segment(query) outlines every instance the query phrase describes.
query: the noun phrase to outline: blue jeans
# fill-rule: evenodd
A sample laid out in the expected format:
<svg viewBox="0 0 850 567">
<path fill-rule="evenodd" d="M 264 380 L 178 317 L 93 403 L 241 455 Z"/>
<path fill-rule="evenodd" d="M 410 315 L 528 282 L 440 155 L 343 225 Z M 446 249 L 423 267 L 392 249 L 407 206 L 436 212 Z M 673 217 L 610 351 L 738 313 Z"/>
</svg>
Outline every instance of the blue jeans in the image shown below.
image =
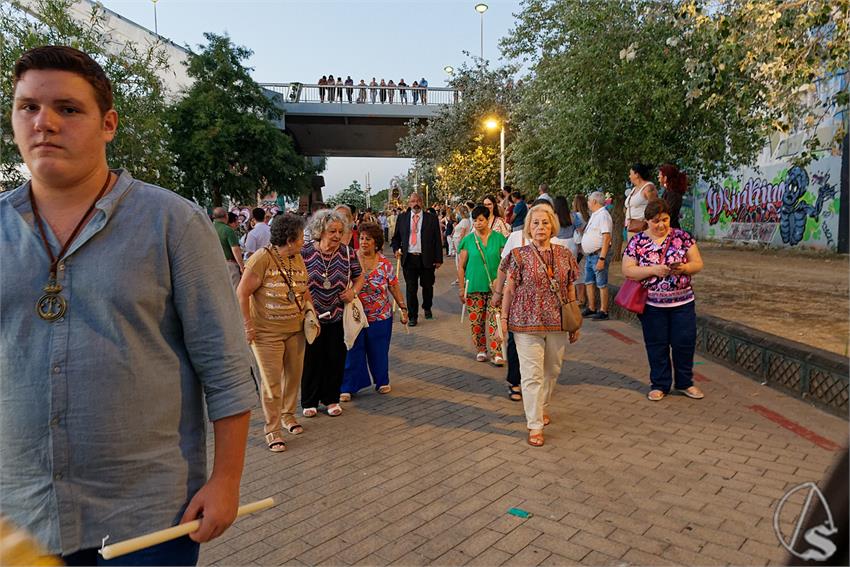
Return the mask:
<svg viewBox="0 0 850 567">
<path fill-rule="evenodd" d="M 643 314 L 638 316 L 641 322 L 650 369 L 651 389 L 669 393 L 674 382 L 676 389 L 685 390 L 693 385 L 693 366 L 696 338 L 696 326 L 695 301 L 675 307 L 663 308 L 647 305 Z"/>
<path fill-rule="evenodd" d="M 373 380 L 376 389 L 389 384 L 388 357 L 393 325 L 393 317 L 386 320 L 371 322 L 368 327 L 361 330 L 352 348 L 347 352 L 344 375 L 340 392 L 353 394 L 371 385 Z"/>
<path fill-rule="evenodd" d="M 153 566 L 160 565 L 183 566 L 193 566 L 197 564 L 199 554 L 200 544 L 193 541 L 187 535 L 183 537 L 119 557 L 109 560 L 105 560 L 97 553 L 97 549 L 86 549 L 61 557 L 67 566 L 117 566 L 121 565 L 134 566 Z"/>
<path fill-rule="evenodd" d="M 610 260 L 610 250 L 609 253 L 609 258 L 606 258 L 603 270 L 597 270 L 596 267 L 601 251 L 597 251 L 586 255 L 584 284 L 594 285 L 600 289 L 606 288 L 608 283 L 608 275 Z"/>
</svg>

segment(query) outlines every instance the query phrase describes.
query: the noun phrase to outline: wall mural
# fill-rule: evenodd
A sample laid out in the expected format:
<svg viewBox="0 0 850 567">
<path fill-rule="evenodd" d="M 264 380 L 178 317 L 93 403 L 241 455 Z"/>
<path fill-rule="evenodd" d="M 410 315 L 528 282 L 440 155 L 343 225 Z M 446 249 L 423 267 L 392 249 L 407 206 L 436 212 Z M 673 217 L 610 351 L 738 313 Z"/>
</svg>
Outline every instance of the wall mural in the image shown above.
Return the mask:
<svg viewBox="0 0 850 567">
<path fill-rule="evenodd" d="M 799 246 L 812 248 L 836 250 L 839 219 L 841 161 L 840 156 L 825 155 L 805 168 L 781 164 L 770 167 L 764 166 L 757 170 L 746 167 L 730 177 L 697 184 L 694 206 L 696 236 L 704 239 L 757 243 L 777 247 Z"/>
</svg>

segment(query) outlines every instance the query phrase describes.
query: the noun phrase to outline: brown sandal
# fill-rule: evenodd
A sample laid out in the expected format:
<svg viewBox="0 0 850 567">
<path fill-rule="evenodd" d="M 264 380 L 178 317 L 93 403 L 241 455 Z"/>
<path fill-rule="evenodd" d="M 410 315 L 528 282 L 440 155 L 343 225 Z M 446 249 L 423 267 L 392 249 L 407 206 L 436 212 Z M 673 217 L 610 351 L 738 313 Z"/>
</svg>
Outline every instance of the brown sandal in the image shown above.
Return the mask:
<svg viewBox="0 0 850 567">
<path fill-rule="evenodd" d="M 275 431 L 266 434 L 265 437 L 266 442 L 270 451 L 275 452 L 284 452 L 286 449 L 286 444 L 280 431 Z"/>
<path fill-rule="evenodd" d="M 543 417 L 543 423 L 545 427 L 551 423 L 551 419 L 549 415 L 544 414 Z"/>
<path fill-rule="evenodd" d="M 666 395 L 663 391 L 659 390 L 651 390 L 647 395 L 647 399 L 651 401 L 659 401 L 663 399 Z"/>
<path fill-rule="evenodd" d="M 543 446 L 544 442 L 543 431 L 541 430 L 529 430 L 528 437 L 528 444 L 532 446 L 537 447 Z"/>
</svg>

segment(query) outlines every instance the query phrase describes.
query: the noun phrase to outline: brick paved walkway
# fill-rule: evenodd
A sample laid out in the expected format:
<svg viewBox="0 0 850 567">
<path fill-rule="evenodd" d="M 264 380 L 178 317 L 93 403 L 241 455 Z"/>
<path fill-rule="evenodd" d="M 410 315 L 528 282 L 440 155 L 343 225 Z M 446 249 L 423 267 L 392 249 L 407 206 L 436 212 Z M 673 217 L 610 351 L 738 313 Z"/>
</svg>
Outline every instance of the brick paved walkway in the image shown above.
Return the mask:
<svg viewBox="0 0 850 567">
<path fill-rule="evenodd" d="M 437 281 L 434 321 L 424 321 L 407 336 L 397 324 L 391 354 L 392 395 L 364 393 L 345 406 L 344 416 L 303 420 L 305 435 L 287 437 L 288 452 L 272 455 L 262 442 L 262 412 L 254 411 L 241 499 L 245 502 L 272 496 L 280 503 L 275 508 L 237 522 L 224 536 L 202 548 L 202 565 L 392 565 L 623 565 L 760 565 L 782 563 L 785 555 L 772 529 L 773 507 L 790 487 L 823 478 L 848 435 L 847 423 L 703 359 L 696 368 L 706 399 L 697 402 L 675 394 L 658 403 L 647 402 L 647 365 L 639 329 L 620 322 L 586 322 L 580 343 L 571 346 L 553 399 L 552 424 L 546 428 L 546 446 L 534 449 L 526 444 L 522 404 L 507 400 L 503 369 L 476 362 L 466 326 L 460 326 L 456 289 L 448 286 L 454 274 L 443 267 Z M 506 513 L 513 506 L 530 512 L 526 520 Z"/>
</svg>

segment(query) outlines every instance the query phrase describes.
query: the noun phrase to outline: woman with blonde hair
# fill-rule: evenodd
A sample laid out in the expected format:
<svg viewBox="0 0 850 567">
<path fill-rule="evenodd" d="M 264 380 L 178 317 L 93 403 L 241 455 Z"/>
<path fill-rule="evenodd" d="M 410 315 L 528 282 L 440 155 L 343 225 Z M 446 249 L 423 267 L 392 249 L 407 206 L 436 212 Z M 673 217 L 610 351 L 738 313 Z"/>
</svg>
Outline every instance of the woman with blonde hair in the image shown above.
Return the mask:
<svg viewBox="0 0 850 567">
<path fill-rule="evenodd" d="M 529 444 L 536 447 L 544 445 L 543 427 L 551 421 L 548 412 L 550 400 L 561 369 L 567 342 L 574 343 L 579 339 L 579 331 L 569 333 L 562 331 L 561 304 L 575 299 L 575 283 L 579 273 L 575 258 L 566 247 L 551 243 L 560 229 L 557 217 L 550 206 L 535 205 L 528 211 L 523 229 L 531 244 L 512 250 L 507 268 L 507 275 L 502 296 L 502 336 L 513 333 L 520 365 L 522 397 L 527 423 Z"/>
</svg>

